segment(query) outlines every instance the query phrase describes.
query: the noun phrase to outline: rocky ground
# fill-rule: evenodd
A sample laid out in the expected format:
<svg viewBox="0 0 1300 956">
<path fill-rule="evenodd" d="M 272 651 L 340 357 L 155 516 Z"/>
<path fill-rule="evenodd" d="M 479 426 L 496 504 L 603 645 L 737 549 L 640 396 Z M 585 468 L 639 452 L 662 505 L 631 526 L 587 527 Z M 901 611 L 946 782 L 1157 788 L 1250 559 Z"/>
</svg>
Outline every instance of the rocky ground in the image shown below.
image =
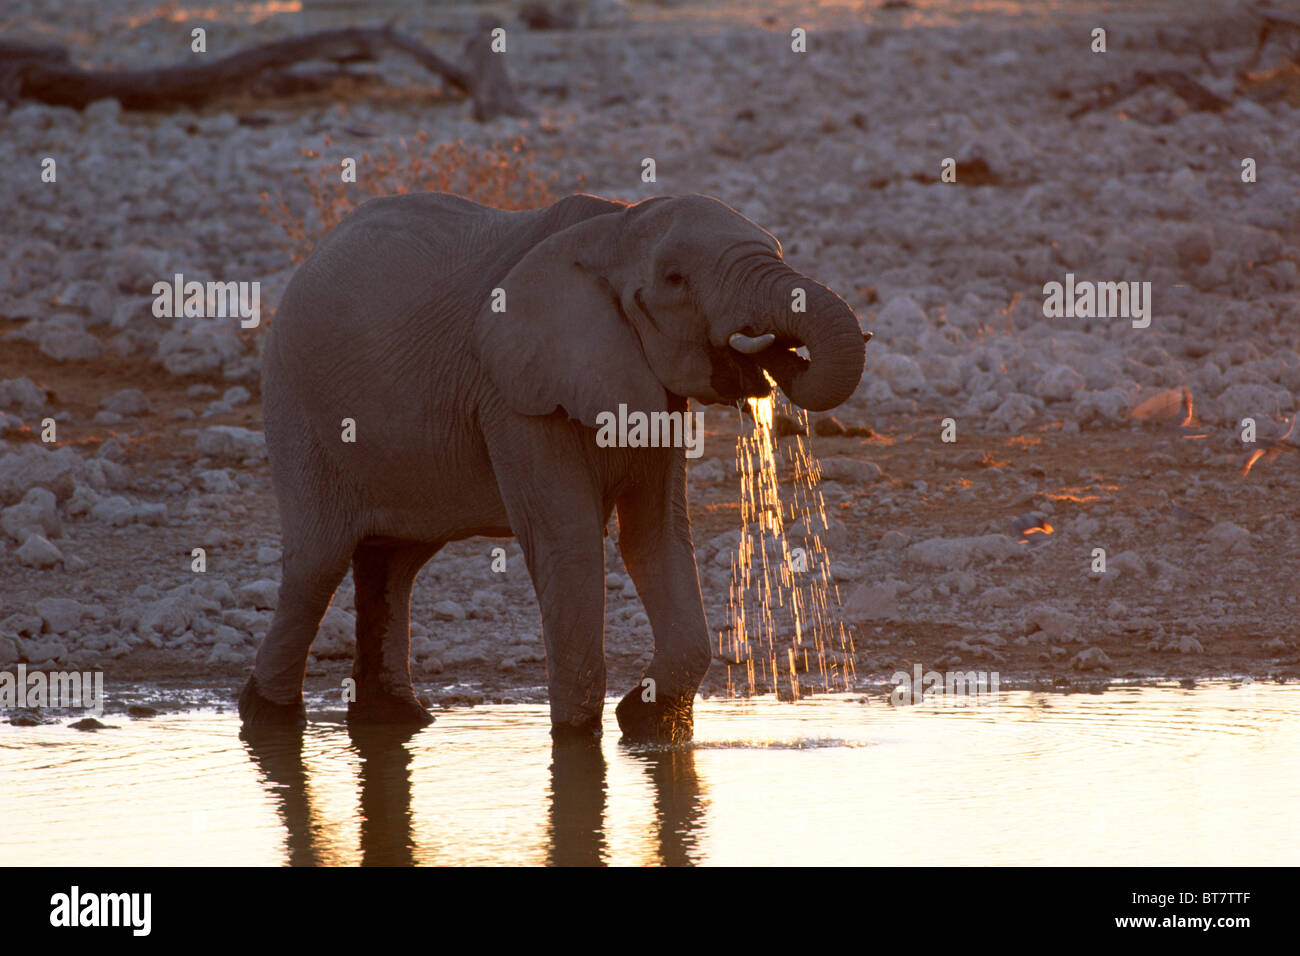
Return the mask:
<svg viewBox="0 0 1300 956">
<path fill-rule="evenodd" d="M 1253 51 L 1256 25 L 1244 7 L 1208 3 L 1036 4 L 960 16 L 937 1 L 889 11 L 854 5 L 597 4 L 577 29 L 532 31 L 511 18 L 510 71 L 538 118 L 481 123 L 418 68 L 394 60 L 362 68 L 384 78 L 278 100 L 239 98 L 199 111 L 136 115 L 104 100 L 83 110 L 0 104 L 0 160 L 8 170 L 0 269 L 0 667 L 104 668 L 107 682 L 238 686 L 272 617 L 278 576 L 278 527 L 259 427 L 258 352 L 291 266 L 282 236 L 259 211 L 264 190 L 307 212 L 304 171 L 416 135 L 483 145 L 521 134 L 560 194 L 581 189 L 622 199 L 698 191 L 721 198 L 780 237 L 790 263 L 840 291 L 875 334 L 860 391 L 833 415 L 872 434 L 846 438 L 826 423 L 809 439 L 824 468 L 831 566 L 855 644 L 857 687 L 912 666 L 998 669 L 1004 681 L 1087 687 L 1118 678 L 1294 677 L 1300 664 L 1296 446 L 1286 433 L 1300 390 L 1299 86 L 1281 72 L 1242 82 L 1233 72 Z M 490 540 L 448 546 L 419 577 L 413 608 L 413 663 L 422 689 L 441 702 L 539 698 L 545 685 L 537 606 L 516 545 L 508 544 L 506 573 L 489 570 Z M 105 68 L 181 58 L 193 24 L 228 46 L 365 19 L 341 7 L 279 14 L 264 4 L 222 4 L 220 22 L 128 0 L 41 3 L 7 7 L 0 36 L 69 45 L 82 60 Z M 733 409 L 707 409 L 705 455 L 691 467 L 692 505 L 706 607 L 721 633 L 740 518 Z M 243 331 L 235 320 L 153 318 L 151 285 L 178 272 L 194 278 L 262 282 L 263 328 Z M 1151 326 L 1115 319 L 1044 318 L 1043 287 L 1070 272 L 1085 280 L 1151 282 Z M 649 629 L 610 538 L 607 619 L 611 692 L 631 686 L 649 655 Z M 309 673 L 314 690 L 335 687 L 348 670 L 353 609 L 350 579 L 324 621 Z M 403 28 L 451 52 L 478 8 L 386 4 Z M 1217 112 L 1159 82 L 1070 119 L 1104 83 L 1120 84 L 1138 71 L 1179 71 L 1227 102 Z M 735 676 L 719 661 L 705 691 L 720 693 Z M 789 30 L 809 29 L 809 53 L 791 53 Z M 1286 44 L 1268 46 L 1258 71 L 1279 66 Z M 1108 29 L 1108 52 L 1090 52 L 1090 30 Z M 1262 444 L 1242 442 L 1241 419 L 1254 418 Z M 57 158 L 58 183 L 40 181 L 44 156 Z M 645 156 L 656 158 L 657 183 L 639 180 Z M 957 160 L 957 183 L 939 181 L 944 158 Z M 1257 161 L 1257 182 L 1241 181 L 1245 157 Z M 44 419 L 56 421 L 56 442 L 41 441 Z M 205 549 L 206 571 L 192 571 L 193 548 Z"/>
</svg>

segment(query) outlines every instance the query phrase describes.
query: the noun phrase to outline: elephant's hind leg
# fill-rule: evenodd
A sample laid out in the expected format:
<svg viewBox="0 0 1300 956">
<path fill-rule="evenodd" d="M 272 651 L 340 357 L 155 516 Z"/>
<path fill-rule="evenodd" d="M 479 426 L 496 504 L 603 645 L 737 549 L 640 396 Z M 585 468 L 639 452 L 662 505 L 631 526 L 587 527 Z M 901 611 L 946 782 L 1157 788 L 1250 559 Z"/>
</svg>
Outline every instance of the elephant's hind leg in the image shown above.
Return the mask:
<svg viewBox="0 0 1300 956">
<path fill-rule="evenodd" d="M 356 594 L 357 638 L 353 676 L 356 682 L 356 699 L 348 707 L 348 722 L 410 726 L 423 726 L 432 722 L 432 718 L 416 699 L 412 688 L 410 670 L 409 607 L 412 588 L 416 575 L 442 545 L 435 543 L 382 541 L 370 538 L 357 545 L 352 560 Z"/>
<path fill-rule="evenodd" d="M 270 630 L 259 647 L 253 672 L 239 698 L 239 710 L 243 723 L 248 726 L 300 725 L 305 723 L 302 689 L 308 654 L 320 622 L 348 567 L 348 553 L 344 547 L 327 547 L 320 542 L 296 543 L 286 534 L 279 598 Z"/>
</svg>

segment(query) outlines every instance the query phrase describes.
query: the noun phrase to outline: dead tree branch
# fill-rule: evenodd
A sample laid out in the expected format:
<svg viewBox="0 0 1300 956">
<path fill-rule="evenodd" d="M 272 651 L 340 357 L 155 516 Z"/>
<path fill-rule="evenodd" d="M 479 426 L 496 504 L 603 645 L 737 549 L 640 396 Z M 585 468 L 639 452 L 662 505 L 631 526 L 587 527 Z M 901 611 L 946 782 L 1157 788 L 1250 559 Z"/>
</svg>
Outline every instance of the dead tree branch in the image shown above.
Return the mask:
<svg viewBox="0 0 1300 956">
<path fill-rule="evenodd" d="M 206 62 L 133 70 L 84 70 L 71 63 L 67 51 L 57 47 L 35 47 L 0 41 L 0 96 L 12 104 L 21 98 L 79 109 L 98 99 L 116 98 L 125 109 L 150 110 L 200 106 L 216 98 L 243 90 L 256 81 L 275 78 L 293 64 L 315 60 L 328 60 L 339 64 L 375 60 L 386 50 L 401 52 L 473 99 L 475 119 L 484 120 L 501 115 L 523 116 L 532 115 L 519 99 L 507 73 L 503 56 L 490 52 L 489 24 L 466 43 L 460 64 L 450 62 L 411 37 L 388 26 L 373 28 L 343 28 L 315 32 L 265 43 Z"/>
</svg>

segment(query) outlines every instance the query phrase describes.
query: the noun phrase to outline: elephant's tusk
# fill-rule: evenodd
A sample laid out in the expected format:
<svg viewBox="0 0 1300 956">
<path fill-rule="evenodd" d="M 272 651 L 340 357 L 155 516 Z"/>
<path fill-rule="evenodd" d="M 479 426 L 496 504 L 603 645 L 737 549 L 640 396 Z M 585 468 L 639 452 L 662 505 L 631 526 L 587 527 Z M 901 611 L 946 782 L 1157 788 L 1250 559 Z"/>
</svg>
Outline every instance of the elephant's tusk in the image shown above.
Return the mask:
<svg viewBox="0 0 1300 956">
<path fill-rule="evenodd" d="M 776 337 L 773 333 L 768 333 L 755 337 L 751 337 L 739 332 L 731 335 L 728 341 L 731 348 L 741 353 L 751 355 L 762 351 L 771 345 Z"/>
</svg>

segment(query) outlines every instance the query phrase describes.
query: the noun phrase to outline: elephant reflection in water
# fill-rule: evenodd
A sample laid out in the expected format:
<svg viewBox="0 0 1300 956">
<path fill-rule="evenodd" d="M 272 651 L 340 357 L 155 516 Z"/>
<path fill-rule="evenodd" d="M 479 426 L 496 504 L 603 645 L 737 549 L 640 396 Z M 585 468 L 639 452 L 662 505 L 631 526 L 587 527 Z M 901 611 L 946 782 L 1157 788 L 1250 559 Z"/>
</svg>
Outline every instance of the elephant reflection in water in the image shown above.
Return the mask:
<svg viewBox="0 0 1300 956">
<path fill-rule="evenodd" d="M 359 774 L 361 865 L 415 866 L 411 803 L 410 751 L 405 744 L 411 735 L 365 727 L 349 729 L 349 736 L 361 763 Z M 244 733 L 242 737 L 250 755 L 277 799 L 277 809 L 287 832 L 287 865 L 296 866 L 338 865 L 348 862 L 347 855 L 339 859 L 321 840 L 322 822 L 313 804 L 309 772 L 303 756 L 304 736 L 300 733 Z"/>
<path fill-rule="evenodd" d="M 553 744 L 551 769 L 552 775 L 548 864 L 559 866 L 605 865 L 610 861 L 604 831 L 604 819 L 606 804 L 606 763 L 598 743 L 578 740 L 556 740 Z M 667 866 L 693 865 L 696 848 L 696 834 L 703 822 L 702 788 L 694 767 L 694 752 L 687 747 L 628 753 L 629 757 L 644 763 L 647 775 L 654 788 L 658 863 Z"/>
<path fill-rule="evenodd" d="M 361 866 L 412 866 L 420 862 L 436 864 L 437 860 L 418 860 L 413 833 L 411 754 L 408 743 L 415 731 L 395 735 L 392 730 L 349 726 L 349 738 L 360 759 L 359 796 Z M 598 741 L 557 737 L 552 744 L 547 864 L 555 866 L 596 866 L 608 864 L 610 852 L 604 829 L 607 798 L 606 760 Z M 338 865 L 351 863 L 351 853 L 334 851 L 312 798 L 310 775 L 303 754 L 302 733 L 246 733 L 242 734 L 245 746 L 277 801 L 277 809 L 287 833 L 287 864 L 294 866 Z M 642 762 L 655 796 L 656 860 L 642 862 L 673 866 L 692 865 L 696 860 L 697 834 L 704 821 L 702 787 L 694 766 L 694 753 L 688 747 L 628 753 L 627 757 Z"/>
</svg>

